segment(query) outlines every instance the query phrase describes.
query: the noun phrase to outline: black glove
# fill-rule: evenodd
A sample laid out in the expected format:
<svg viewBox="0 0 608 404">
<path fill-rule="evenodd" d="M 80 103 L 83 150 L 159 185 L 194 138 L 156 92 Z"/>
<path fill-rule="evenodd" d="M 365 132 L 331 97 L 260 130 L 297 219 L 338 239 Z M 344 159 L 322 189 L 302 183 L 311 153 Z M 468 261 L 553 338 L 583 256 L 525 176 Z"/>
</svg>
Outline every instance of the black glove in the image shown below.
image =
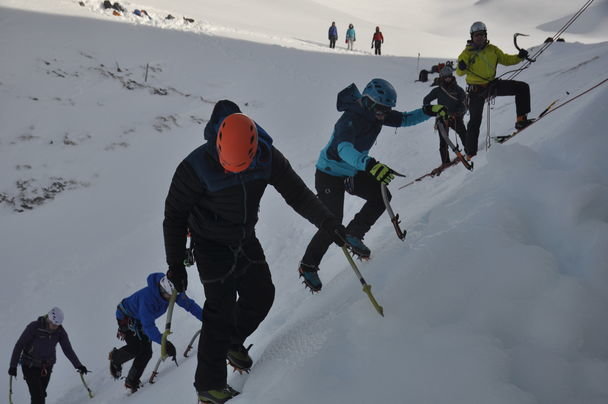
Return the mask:
<svg viewBox="0 0 608 404">
<path fill-rule="evenodd" d="M 346 230 L 344 226 L 333 217 L 325 220 L 321 226 L 322 230 L 326 231 L 330 236 L 335 244 L 336 244 L 340 247 L 344 246 L 346 238 Z"/>
<path fill-rule="evenodd" d="M 188 281 L 187 277 L 187 273 L 185 268 L 182 264 L 170 267 L 166 274 L 168 278 L 173 284 L 178 292 L 180 293 L 184 292 L 187 288 Z"/>
<path fill-rule="evenodd" d="M 176 357 L 176 349 L 174 345 L 168 340 L 167 339 L 165 347 L 167 355 L 174 358 Z"/>
<path fill-rule="evenodd" d="M 463 70 L 463 71 L 467 69 L 467 65 L 463 60 L 459 60 L 458 63 L 458 69 Z"/>
<path fill-rule="evenodd" d="M 15 367 L 10 367 L 8 371 L 8 373 L 10 376 L 17 377 L 17 368 Z"/>
<path fill-rule="evenodd" d="M 427 115 L 432 116 L 436 115 L 432 112 L 432 105 L 423 105 L 422 107 L 422 111 Z"/>
<path fill-rule="evenodd" d="M 82 374 L 87 374 L 89 372 L 87 368 L 83 365 L 80 366 L 76 368 L 79 373 Z"/>
<path fill-rule="evenodd" d="M 371 175 L 378 181 L 387 185 L 393 180 L 395 176 L 395 172 L 391 168 L 384 164 L 378 162 L 374 159 L 370 158 L 368 162 L 366 167 L 366 171 Z"/>
<path fill-rule="evenodd" d="M 523 49 L 520 49 L 518 55 L 521 59 L 525 59 L 527 58 L 529 54 L 527 50 Z"/>
</svg>

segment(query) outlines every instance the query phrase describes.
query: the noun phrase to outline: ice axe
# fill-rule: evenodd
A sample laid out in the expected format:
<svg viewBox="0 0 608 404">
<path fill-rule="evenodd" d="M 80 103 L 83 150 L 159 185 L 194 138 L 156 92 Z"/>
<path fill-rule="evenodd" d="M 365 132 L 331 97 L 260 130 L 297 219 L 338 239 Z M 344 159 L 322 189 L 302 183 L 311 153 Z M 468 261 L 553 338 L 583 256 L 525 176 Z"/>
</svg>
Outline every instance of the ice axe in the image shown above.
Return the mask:
<svg viewBox="0 0 608 404">
<path fill-rule="evenodd" d="M 388 213 L 397 235 L 400 240 L 404 241 L 407 233 L 407 230 L 400 228 L 399 214 L 395 214 L 390 204 L 388 196 L 387 186 L 383 182 L 381 185 L 381 190 L 382 196 L 386 209 Z"/>
<path fill-rule="evenodd" d="M 149 383 L 153 384 L 157 375 L 160 364 L 169 356 L 166 349 L 167 341 L 168 336 L 171 334 L 171 330 L 172 316 L 174 307 L 177 297 L 177 290 L 173 289 L 169 302 L 167 312 L 166 322 L 165 326 L 165 330 L 162 335 L 161 340 L 161 351 L 160 356 L 154 369 L 149 379 Z M 175 356 L 173 359 L 177 365 Z"/>
<path fill-rule="evenodd" d="M 94 398 L 94 395 L 92 391 L 89 387 L 84 378 L 84 377 L 83 373 L 80 373 L 80 377 L 82 382 L 84 386 L 87 391 L 88 395 L 90 399 Z"/>
<path fill-rule="evenodd" d="M 9 404 L 13 404 L 12 397 L 12 392 L 13 394 L 12 387 L 12 382 L 13 376 L 9 376 Z"/>
<path fill-rule="evenodd" d="M 519 33 L 515 33 L 513 37 L 514 45 L 519 52 L 522 49 L 518 46 L 517 41 L 517 37 L 520 36 L 530 36 L 530 35 Z M 529 57 L 526 57 L 526 61 L 527 60 L 530 62 L 535 62 L 536 60 Z"/>
<path fill-rule="evenodd" d="M 346 248 L 346 246 L 342 246 L 342 250 L 348 261 L 359 280 L 362 286 L 364 292 L 368 297 L 371 303 L 375 309 L 380 315 L 384 317 L 383 308 L 376 300 L 371 291 L 371 285 L 368 284 L 362 276 L 356 264 Z"/>
</svg>

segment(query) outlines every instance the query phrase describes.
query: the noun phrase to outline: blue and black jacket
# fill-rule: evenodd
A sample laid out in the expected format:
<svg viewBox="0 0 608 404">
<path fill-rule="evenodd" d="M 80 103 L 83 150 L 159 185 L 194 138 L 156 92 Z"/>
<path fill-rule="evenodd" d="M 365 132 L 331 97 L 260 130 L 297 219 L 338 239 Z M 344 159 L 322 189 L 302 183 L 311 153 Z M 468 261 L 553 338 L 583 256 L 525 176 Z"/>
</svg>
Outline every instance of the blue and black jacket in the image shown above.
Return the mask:
<svg viewBox="0 0 608 404">
<path fill-rule="evenodd" d="M 150 340 L 160 344 L 162 336 L 154 321 L 163 315 L 167 311 L 169 302 L 162 297 L 160 290 L 159 282 L 166 274 L 160 273 L 151 273 L 147 278 L 147 286 L 141 289 L 130 296 L 122 300 L 116 311 L 116 318 L 119 320 L 129 317 L 139 322 L 144 333 Z M 202 309 L 195 301 L 191 299 L 184 293 L 179 293 L 175 302 L 202 322 Z"/>
<path fill-rule="evenodd" d="M 333 134 L 329 142 L 321 152 L 316 165 L 317 169 L 329 175 L 346 177 L 353 176 L 359 171 L 365 171 L 369 158 L 368 153 L 376 140 L 383 126 L 399 127 L 412 126 L 428 120 L 429 116 L 423 113 L 421 108 L 408 113 L 391 110 L 385 117 L 383 121 L 376 119 L 375 112 L 362 106 L 362 96 L 354 83 L 339 93 L 337 99 L 337 109 L 344 112 L 335 125 Z"/>
<path fill-rule="evenodd" d="M 165 203 L 165 218 L 163 224 L 166 256 L 169 267 L 183 266 L 187 229 L 191 231 L 194 243 L 204 245 L 210 242 L 236 248 L 254 239 L 260 201 L 268 184 L 272 185 L 295 211 L 319 228 L 326 219 L 334 217 L 293 170 L 288 161 L 272 144 L 272 139 L 263 128 L 256 124 L 258 133 L 258 150 L 250 167 L 241 173 L 226 172 L 219 163 L 216 147 L 216 140 L 218 128 L 224 118 L 233 113 L 241 112 L 238 106 L 231 101 L 223 100 L 217 103 L 204 132 L 206 143 L 193 151 L 176 169 Z"/>
</svg>

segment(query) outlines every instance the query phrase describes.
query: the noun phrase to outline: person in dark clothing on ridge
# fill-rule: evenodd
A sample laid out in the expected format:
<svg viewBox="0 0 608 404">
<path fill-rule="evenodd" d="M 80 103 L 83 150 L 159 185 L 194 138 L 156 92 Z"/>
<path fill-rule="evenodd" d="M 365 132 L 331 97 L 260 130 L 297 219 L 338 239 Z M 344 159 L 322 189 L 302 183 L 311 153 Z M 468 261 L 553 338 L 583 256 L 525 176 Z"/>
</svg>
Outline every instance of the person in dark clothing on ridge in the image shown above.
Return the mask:
<svg viewBox="0 0 608 404">
<path fill-rule="evenodd" d="M 377 26 L 373 35 L 372 39 L 372 43 L 371 47 L 376 49 L 375 50 L 375 55 L 381 55 L 381 44 L 382 46 L 384 40 L 382 32 L 381 32 L 379 27 Z"/>
<path fill-rule="evenodd" d="M 387 80 L 377 78 L 370 81 L 361 94 L 354 83 L 341 91 L 337 97 L 337 109 L 343 113 L 335 125 L 330 141 L 321 152 L 316 164 L 315 185 L 318 196 L 341 222 L 343 215 L 344 195 L 345 191 L 367 201 L 346 227 L 347 234 L 346 241 L 353 253 L 364 259 L 369 258 L 371 253 L 361 240 L 384 211 L 385 207 L 381 193 L 381 183 L 388 184 L 394 177 L 395 171 L 369 156 L 368 152 L 375 142 L 383 126 L 398 127 L 412 126 L 430 119 L 420 108 L 409 113 L 391 110 L 396 106 L 397 93 Z M 321 291 L 322 283 L 318 275 L 319 265 L 332 240 L 325 232 L 318 231 L 310 241 L 299 266 L 299 271 L 306 285 L 314 292 Z"/>
<path fill-rule="evenodd" d="M 8 374 L 13 377 L 17 377 L 17 365 L 21 362 L 22 372 L 30 393 L 32 404 L 44 404 L 47 396 L 46 390 L 49 383 L 53 367 L 56 361 L 56 345 L 59 343 L 65 355 L 80 374 L 87 374 L 88 370 L 79 360 L 72 347 L 67 333 L 62 325 L 64 317 L 62 310 L 55 306 L 47 314 L 28 324 L 15 345 L 12 353 Z"/>
<path fill-rule="evenodd" d="M 338 31 L 334 21 L 329 28 L 328 33 L 328 38 L 330 42 L 329 47 L 331 48 L 335 48 L 335 44 L 338 39 Z"/>
<path fill-rule="evenodd" d="M 152 356 L 152 341 L 161 344 L 162 336 L 154 321 L 167 311 L 174 286 L 163 273 L 151 273 L 147 278 L 147 286 L 121 301 L 118 305 L 116 311 L 116 317 L 118 324 L 117 338 L 125 341 L 126 345 L 119 349 L 115 348 L 109 353 L 110 367 L 110 372 L 114 379 L 120 379 L 122 372 L 122 366 L 125 362 L 134 359 L 133 363 L 125 379 L 125 387 L 133 392 L 137 391 L 141 384 L 140 378 Z M 202 320 L 202 308 L 184 293 L 179 293 L 175 302 L 199 320 Z M 166 351 L 169 357 L 175 358 L 176 350 L 173 344 L 166 340 Z"/>
<path fill-rule="evenodd" d="M 178 166 L 173 177 L 165 203 L 165 215 L 163 224 L 168 276 L 179 290 L 187 289 L 187 273 L 183 263 L 187 229 L 190 229 L 199 276 L 203 285 L 206 299 L 203 310 L 203 325 L 197 356 L 198 361 L 194 384 L 200 402 L 222 403 L 239 394 L 227 384 L 226 360 L 238 371 L 248 371 L 254 363 L 243 343 L 257 328 L 267 315 L 273 303 L 275 291 L 266 257 L 255 231 L 261 199 L 268 185 L 272 185 L 295 211 L 324 231 L 338 245 L 344 245 L 345 229 L 293 170 L 288 161 L 273 144 L 273 140 L 262 127 L 242 112 L 233 101 L 223 100 L 216 104 L 204 132 L 206 143 L 194 150 Z"/>
<path fill-rule="evenodd" d="M 467 46 L 458 58 L 458 67 L 456 71 L 457 75 L 461 76 L 466 74 L 466 81 L 468 85 L 470 119 L 467 126 L 467 141 L 465 148 L 468 161 L 477 154 L 479 131 L 482 119 L 484 104 L 487 98 L 496 96 L 515 95 L 515 100 L 517 117 L 515 128 L 519 130 L 529 125 L 532 121 L 528 119 L 527 115 L 530 111 L 530 90 L 527 83 L 513 80 L 495 80 L 497 63 L 508 66 L 518 64 L 527 57 L 529 52 L 522 48 L 517 55 L 509 55 L 504 53 L 497 47 L 489 43 L 487 39 L 487 28 L 483 22 L 479 21 L 472 24 L 470 31 L 471 39 L 467 42 Z"/>
<path fill-rule="evenodd" d="M 463 145 L 465 145 L 467 133 L 463 118 L 467 111 L 466 104 L 466 93 L 457 83 L 453 75 L 453 69 L 449 66 L 445 66 L 440 72 L 438 86 L 434 88 L 423 98 L 423 111 L 428 115 L 433 116 L 437 116 L 436 125 L 442 125 L 446 130 L 446 135 L 449 131 L 449 128 L 453 128 L 460 138 Z M 447 144 L 443 137 L 439 134 L 439 140 L 440 144 L 439 149 L 442 165 L 443 168 L 450 163 L 448 148 Z M 437 100 L 437 105 L 430 105 L 433 100 Z"/>
</svg>

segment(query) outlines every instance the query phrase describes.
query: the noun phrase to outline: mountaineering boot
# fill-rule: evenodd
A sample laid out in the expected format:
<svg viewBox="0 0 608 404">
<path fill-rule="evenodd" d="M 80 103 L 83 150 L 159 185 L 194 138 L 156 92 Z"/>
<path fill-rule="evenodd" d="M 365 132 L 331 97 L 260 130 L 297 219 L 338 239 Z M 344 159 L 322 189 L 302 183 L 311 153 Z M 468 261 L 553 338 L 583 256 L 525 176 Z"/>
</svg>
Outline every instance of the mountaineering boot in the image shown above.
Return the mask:
<svg viewBox="0 0 608 404">
<path fill-rule="evenodd" d="M 365 246 L 360 238 L 350 235 L 346 235 L 346 242 L 351 251 L 362 259 L 367 259 L 371 256 L 371 252 L 367 246 Z"/>
<path fill-rule="evenodd" d="M 199 401 L 199 404 L 222 404 L 241 393 L 239 393 L 227 384 L 223 389 L 202 391 L 197 392 Z"/>
<path fill-rule="evenodd" d="M 109 354 L 108 358 L 110 362 L 109 366 L 110 372 L 113 378 L 116 380 L 120 378 L 122 373 L 122 366 L 116 363 L 113 359 L 114 355 L 118 350 L 114 347 L 113 349 Z"/>
<path fill-rule="evenodd" d="M 531 120 L 529 120 L 526 115 L 522 115 L 517 117 L 517 120 L 515 125 L 515 129 L 520 130 L 528 126 L 535 121 Z"/>
<path fill-rule="evenodd" d="M 129 389 L 131 394 L 136 392 L 141 386 L 142 385 L 140 381 L 141 380 L 132 380 L 127 377 L 124 384 L 125 388 Z"/>
<path fill-rule="evenodd" d="M 126 388 L 131 390 L 131 393 L 135 393 L 142 385 L 140 378 L 141 374 L 142 376 L 143 371 L 134 366 L 132 366 L 125 380 L 124 384 Z"/>
<path fill-rule="evenodd" d="M 252 345 L 246 348 L 242 345 L 238 344 L 239 345 L 231 345 L 227 353 L 227 359 L 229 363 L 236 371 L 243 372 L 249 372 L 249 371 L 253 364 L 253 361 L 249 355 L 248 352 Z"/>
<path fill-rule="evenodd" d="M 300 274 L 300 277 L 304 278 L 303 283 L 313 292 L 319 292 L 322 287 L 322 283 L 318 275 L 319 268 L 315 265 L 309 265 L 301 262 L 298 270 Z"/>
</svg>

